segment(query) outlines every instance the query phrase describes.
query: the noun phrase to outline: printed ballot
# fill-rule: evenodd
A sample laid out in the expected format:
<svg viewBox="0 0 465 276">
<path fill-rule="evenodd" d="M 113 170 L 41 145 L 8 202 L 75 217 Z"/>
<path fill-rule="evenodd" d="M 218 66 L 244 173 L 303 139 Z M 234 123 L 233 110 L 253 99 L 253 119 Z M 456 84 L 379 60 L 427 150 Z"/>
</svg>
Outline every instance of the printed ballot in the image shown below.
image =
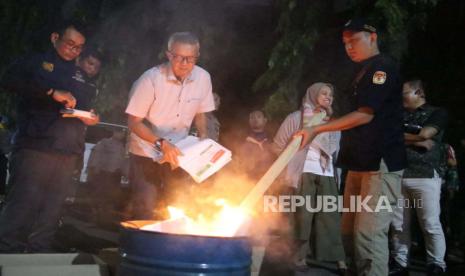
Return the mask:
<svg viewBox="0 0 465 276">
<path fill-rule="evenodd" d="M 178 156 L 179 166 L 187 172 L 198 184 L 219 170 L 229 162 L 231 161 L 232 152 L 227 149 L 213 140 L 209 139 L 205 139 L 201 140 L 194 136 L 188 136 L 174 144 L 183 154 L 182 156 Z M 133 134 L 135 139 L 138 139 L 141 148 L 146 155 L 151 157 L 156 163 L 163 159 L 162 153 L 156 149 L 153 145 Z"/>
<path fill-rule="evenodd" d="M 198 184 L 219 170 L 231 161 L 232 152 L 227 149 L 213 140 L 207 139 L 199 140 L 199 138 L 192 136 L 187 136 L 186 138 L 175 144 L 184 155 L 178 157 L 180 167 L 186 171 Z"/>
</svg>

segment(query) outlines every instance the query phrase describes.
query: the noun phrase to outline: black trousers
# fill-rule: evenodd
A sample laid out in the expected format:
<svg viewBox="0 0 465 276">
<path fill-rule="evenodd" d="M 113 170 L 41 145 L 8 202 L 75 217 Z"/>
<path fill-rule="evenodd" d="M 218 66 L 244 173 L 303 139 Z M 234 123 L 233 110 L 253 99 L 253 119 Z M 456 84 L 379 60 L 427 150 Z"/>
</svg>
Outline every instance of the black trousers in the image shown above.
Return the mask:
<svg viewBox="0 0 465 276">
<path fill-rule="evenodd" d="M 29 252 L 51 252 L 53 239 L 61 213 L 61 209 L 66 196 L 70 194 L 73 188 L 72 175 L 77 155 L 70 155 L 26 149 L 21 149 L 13 152 L 10 162 L 9 190 L 4 207 L 0 216 L 0 252 L 8 253 Z"/>
<path fill-rule="evenodd" d="M 130 154 L 130 166 L 129 179 L 131 190 L 132 219 L 139 220 L 144 220 L 159 219 L 163 216 L 163 212 L 166 206 L 176 201 L 182 195 L 188 194 L 194 182 L 180 167 L 172 171 L 167 163 L 161 164 L 155 162 L 150 158 Z"/>
</svg>

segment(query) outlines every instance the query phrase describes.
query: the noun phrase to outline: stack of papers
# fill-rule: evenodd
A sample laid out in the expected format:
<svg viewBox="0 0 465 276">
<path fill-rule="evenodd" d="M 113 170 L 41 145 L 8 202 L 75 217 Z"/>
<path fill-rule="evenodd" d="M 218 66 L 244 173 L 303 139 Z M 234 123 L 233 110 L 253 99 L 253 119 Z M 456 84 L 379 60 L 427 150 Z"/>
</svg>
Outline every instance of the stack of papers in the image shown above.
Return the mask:
<svg viewBox="0 0 465 276">
<path fill-rule="evenodd" d="M 187 172 L 198 184 L 219 170 L 229 162 L 231 161 L 232 152 L 213 140 L 207 139 L 200 140 L 194 136 L 188 136 L 182 140 L 178 141 L 175 145 L 182 152 L 183 156 L 178 156 L 179 166 Z M 154 161 L 159 162 L 163 157 L 161 152 L 156 150 L 151 144 L 144 140 L 138 138 L 142 146 L 141 148 L 147 156 L 151 156 Z"/>
<path fill-rule="evenodd" d="M 183 169 L 198 183 L 199 183 L 206 179 L 213 174 L 218 171 L 228 163 L 231 161 L 232 155 L 230 151 L 213 140 L 209 139 L 199 140 L 197 137 L 189 136 L 175 144 L 183 154 L 183 156 L 178 156 L 179 165 Z"/>
</svg>

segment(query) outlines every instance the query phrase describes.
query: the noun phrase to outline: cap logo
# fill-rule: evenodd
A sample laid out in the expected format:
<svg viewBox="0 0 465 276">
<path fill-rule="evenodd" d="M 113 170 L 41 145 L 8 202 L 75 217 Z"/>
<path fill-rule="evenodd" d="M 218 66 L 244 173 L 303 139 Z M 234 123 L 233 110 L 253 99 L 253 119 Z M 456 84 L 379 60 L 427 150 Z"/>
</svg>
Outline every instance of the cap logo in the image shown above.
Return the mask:
<svg viewBox="0 0 465 276">
<path fill-rule="evenodd" d="M 344 26 L 347 27 L 351 24 L 352 20 L 350 20 L 346 22 Z"/>
</svg>

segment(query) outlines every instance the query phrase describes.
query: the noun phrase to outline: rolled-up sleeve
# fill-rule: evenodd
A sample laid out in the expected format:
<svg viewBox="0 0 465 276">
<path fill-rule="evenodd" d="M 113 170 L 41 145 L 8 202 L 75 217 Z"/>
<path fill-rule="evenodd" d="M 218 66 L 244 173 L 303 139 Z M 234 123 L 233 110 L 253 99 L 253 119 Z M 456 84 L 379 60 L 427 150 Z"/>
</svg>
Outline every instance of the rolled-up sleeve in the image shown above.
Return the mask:
<svg viewBox="0 0 465 276">
<path fill-rule="evenodd" d="M 442 108 L 437 108 L 431 115 L 425 123 L 425 127 L 427 126 L 436 128 L 438 131 L 445 130 L 445 129 L 447 125 L 448 118 L 448 114 L 446 110 Z"/>
</svg>

